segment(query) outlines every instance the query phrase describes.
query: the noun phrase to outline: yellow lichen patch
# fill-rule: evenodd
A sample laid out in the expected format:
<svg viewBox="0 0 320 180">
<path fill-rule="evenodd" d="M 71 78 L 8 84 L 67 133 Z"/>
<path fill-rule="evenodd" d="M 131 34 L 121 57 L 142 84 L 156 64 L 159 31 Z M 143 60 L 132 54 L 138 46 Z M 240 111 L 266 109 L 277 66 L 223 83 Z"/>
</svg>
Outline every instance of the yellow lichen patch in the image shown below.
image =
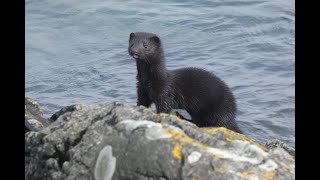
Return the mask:
<svg viewBox="0 0 320 180">
<path fill-rule="evenodd" d="M 223 156 L 221 155 L 215 155 L 215 157 L 219 159 L 223 158 Z"/>
<path fill-rule="evenodd" d="M 228 141 L 231 142 L 235 140 L 240 140 L 249 142 L 257 146 L 265 151 L 267 150 L 264 146 L 258 143 L 254 140 L 250 138 L 243 134 L 238 133 L 231 130 L 227 129 L 223 127 L 219 127 L 217 128 L 201 128 L 202 131 L 209 134 L 214 135 L 220 132 L 224 134 L 227 142 Z"/>
<path fill-rule="evenodd" d="M 176 119 L 178 119 L 178 117 L 172 114 L 167 115 L 171 118 Z"/>
<path fill-rule="evenodd" d="M 185 120 L 184 120 L 179 117 L 172 114 L 167 114 L 163 113 L 157 114 L 154 113 L 153 115 L 155 115 L 158 121 L 159 119 L 160 122 L 164 122 L 162 121 L 167 120 L 165 118 L 169 117 L 174 119 L 178 121 L 185 122 Z"/>
<path fill-rule="evenodd" d="M 157 120 L 158 121 L 161 123 L 165 122 L 165 119 L 167 115 L 165 114 L 161 114 L 163 113 L 159 114 L 153 114 L 154 116 Z"/>
<path fill-rule="evenodd" d="M 200 128 L 201 130 L 207 133 L 214 135 L 218 133 L 219 132 L 224 131 L 227 129 L 223 127 L 211 128 L 203 127 L 205 128 Z"/>
<path fill-rule="evenodd" d="M 178 140 L 182 138 L 183 134 L 178 132 L 172 131 L 167 131 L 166 134 L 170 134 L 174 139 Z"/>
<path fill-rule="evenodd" d="M 265 173 L 261 173 L 262 180 L 274 180 L 276 176 L 276 173 L 274 172 L 267 172 Z"/>
<path fill-rule="evenodd" d="M 208 146 L 198 141 L 191 138 L 186 135 L 182 134 L 182 133 L 174 131 L 167 129 L 167 130 L 166 134 L 170 134 L 175 140 L 184 141 L 179 143 L 183 146 L 185 141 L 187 143 L 193 145 L 201 149 L 206 151 L 208 148 Z M 214 154 L 215 157 L 221 159 L 219 158 L 223 158 L 223 156 L 219 154 Z"/>
<path fill-rule="evenodd" d="M 87 168 L 85 168 L 85 170 L 87 173 L 91 173 L 92 172 L 91 169 Z"/>
<path fill-rule="evenodd" d="M 202 180 L 202 178 L 200 177 L 192 177 L 191 180 Z"/>
<path fill-rule="evenodd" d="M 144 108 L 144 115 L 147 115 L 149 113 L 153 113 L 151 109 L 150 108 L 146 108 L 145 110 Z"/>
<path fill-rule="evenodd" d="M 256 170 L 252 169 L 250 170 L 248 170 L 241 173 L 242 176 L 246 176 L 251 175 L 256 173 Z"/>
<path fill-rule="evenodd" d="M 180 160 L 181 160 L 183 156 L 181 146 L 178 144 L 176 144 L 173 150 L 173 153 L 174 157 Z"/>
<path fill-rule="evenodd" d="M 179 117 L 172 114 L 170 114 L 169 117 L 173 118 L 181 122 L 185 122 L 185 120 L 184 120 Z"/>
<path fill-rule="evenodd" d="M 156 116 L 156 118 L 155 118 L 157 121 L 162 123 L 162 121 L 161 117 Z"/>
<path fill-rule="evenodd" d="M 205 145 L 185 135 L 179 132 L 173 131 L 172 131 L 168 129 L 168 132 L 167 130 L 166 134 L 170 134 L 175 140 L 180 140 L 181 142 L 181 140 L 187 143 L 191 144 L 200 148 L 204 150 L 206 150 L 208 147 Z"/>
<path fill-rule="evenodd" d="M 159 116 L 163 117 L 167 117 L 168 115 L 164 113 L 160 113 Z"/>
<path fill-rule="evenodd" d="M 217 171 L 221 173 L 225 173 L 224 172 L 228 171 L 228 169 L 223 167 L 221 167 L 216 170 Z"/>
<path fill-rule="evenodd" d="M 84 162 L 80 160 L 79 163 L 84 166 L 84 169 L 87 173 L 91 173 L 92 171 Z"/>
</svg>

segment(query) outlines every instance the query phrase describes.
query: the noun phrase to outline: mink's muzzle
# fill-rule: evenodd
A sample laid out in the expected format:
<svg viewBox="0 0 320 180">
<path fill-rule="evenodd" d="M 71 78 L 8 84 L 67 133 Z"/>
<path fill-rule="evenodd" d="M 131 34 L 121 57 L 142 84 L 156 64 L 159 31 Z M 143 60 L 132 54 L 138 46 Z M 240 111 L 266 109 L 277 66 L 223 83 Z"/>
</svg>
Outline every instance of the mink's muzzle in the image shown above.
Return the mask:
<svg viewBox="0 0 320 180">
<path fill-rule="evenodd" d="M 140 59 L 144 57 L 142 52 L 137 49 L 136 50 L 132 47 L 129 47 L 128 50 L 129 51 L 129 55 L 133 57 L 135 59 Z"/>
</svg>

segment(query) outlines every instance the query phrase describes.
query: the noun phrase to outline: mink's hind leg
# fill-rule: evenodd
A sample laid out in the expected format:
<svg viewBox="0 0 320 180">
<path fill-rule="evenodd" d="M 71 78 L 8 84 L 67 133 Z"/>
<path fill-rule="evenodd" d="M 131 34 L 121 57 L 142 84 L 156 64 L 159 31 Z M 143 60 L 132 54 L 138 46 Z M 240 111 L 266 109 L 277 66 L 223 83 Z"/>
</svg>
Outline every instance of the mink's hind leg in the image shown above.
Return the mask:
<svg viewBox="0 0 320 180">
<path fill-rule="evenodd" d="M 188 121 L 194 123 L 192 124 L 196 124 L 199 127 L 204 127 L 213 126 L 209 124 L 211 124 L 210 121 L 205 121 L 203 117 L 199 115 L 195 115 L 195 114 L 192 115 L 189 113 L 191 115 L 191 119 L 188 119 L 183 116 L 178 112 L 176 110 L 176 116 L 180 118 Z"/>
<path fill-rule="evenodd" d="M 192 114 L 192 115 L 190 114 L 192 118 L 191 121 L 192 122 L 198 126 L 199 127 L 210 127 L 215 126 L 214 123 L 213 119 L 207 116 L 201 115 L 197 114 L 199 115 Z"/>
</svg>

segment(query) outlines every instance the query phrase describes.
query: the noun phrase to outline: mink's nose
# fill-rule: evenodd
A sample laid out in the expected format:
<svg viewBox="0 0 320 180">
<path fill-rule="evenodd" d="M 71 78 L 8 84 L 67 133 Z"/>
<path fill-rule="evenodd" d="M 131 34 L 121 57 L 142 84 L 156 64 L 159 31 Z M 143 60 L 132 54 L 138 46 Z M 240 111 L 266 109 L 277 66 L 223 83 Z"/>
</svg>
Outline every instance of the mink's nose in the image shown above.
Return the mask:
<svg viewBox="0 0 320 180">
<path fill-rule="evenodd" d="M 138 51 L 136 49 L 132 49 L 131 52 L 133 54 L 138 54 Z"/>
</svg>

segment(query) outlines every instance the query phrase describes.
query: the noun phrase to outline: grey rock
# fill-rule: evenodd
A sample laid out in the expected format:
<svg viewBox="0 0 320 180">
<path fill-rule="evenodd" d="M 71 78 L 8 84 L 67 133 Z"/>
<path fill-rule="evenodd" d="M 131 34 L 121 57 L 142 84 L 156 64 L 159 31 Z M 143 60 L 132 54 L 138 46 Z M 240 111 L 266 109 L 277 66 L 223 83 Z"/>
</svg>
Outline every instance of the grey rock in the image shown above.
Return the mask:
<svg viewBox="0 0 320 180">
<path fill-rule="evenodd" d="M 56 115 L 54 123 L 37 132 L 28 132 L 25 136 L 25 179 L 93 179 L 100 180 L 135 179 L 140 180 L 173 179 L 200 179 L 204 180 L 209 179 L 295 179 L 295 158 L 282 148 L 268 149 L 247 136 L 222 128 L 199 128 L 190 122 L 180 119 L 173 115 L 153 113 L 150 109 L 124 104 L 115 103 L 111 104 L 92 105 L 80 104 L 65 108 L 63 112 Z"/>
<path fill-rule="evenodd" d="M 32 99 L 28 97 L 26 97 L 25 100 L 25 132 L 32 131 L 38 131 L 42 129 L 50 124 L 50 121 L 47 119 L 43 117 L 43 110 L 37 102 Z"/>
</svg>

